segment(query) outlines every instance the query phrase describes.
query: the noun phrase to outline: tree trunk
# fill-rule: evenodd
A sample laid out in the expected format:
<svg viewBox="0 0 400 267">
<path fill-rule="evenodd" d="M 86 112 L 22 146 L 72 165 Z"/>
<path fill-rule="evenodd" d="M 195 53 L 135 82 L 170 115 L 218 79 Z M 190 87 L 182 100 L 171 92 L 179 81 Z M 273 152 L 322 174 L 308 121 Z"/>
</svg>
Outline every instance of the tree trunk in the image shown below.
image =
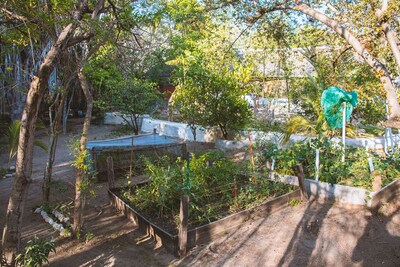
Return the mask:
<svg viewBox="0 0 400 267">
<path fill-rule="evenodd" d="M 67 132 L 67 123 L 69 112 L 70 106 L 74 96 L 74 89 L 72 89 L 72 93 L 70 99 L 68 100 L 67 96 L 64 102 L 63 113 L 62 124 L 63 134 L 66 134 Z"/>
<path fill-rule="evenodd" d="M 312 17 L 318 20 L 333 30 L 347 41 L 359 55 L 363 57 L 365 61 L 366 61 L 379 77 L 381 81 L 386 92 L 388 102 L 390 107 L 389 114 L 390 119 L 400 117 L 400 106 L 397 100 L 395 89 L 391 79 L 390 74 L 385 65 L 383 64 L 371 54 L 367 50 L 365 46 L 347 29 L 338 22 L 319 12 L 311 8 L 305 4 L 301 3 L 290 9 L 299 11 Z"/>
<path fill-rule="evenodd" d="M 52 118 L 51 114 L 52 110 L 51 105 L 49 109 L 50 123 L 50 138 L 49 142 L 50 144 L 50 148 L 48 154 L 48 159 L 45 170 L 44 174 L 42 190 L 43 190 L 43 200 L 45 203 L 49 202 L 50 190 L 50 185 L 51 181 L 53 164 L 55 159 L 55 155 L 60 127 L 61 120 L 64 102 L 65 98 L 65 94 L 63 94 L 60 100 L 57 99 L 61 96 L 58 95 L 53 105 L 56 105 L 56 109 L 54 119 Z"/>
<path fill-rule="evenodd" d="M 134 133 L 134 135 L 138 135 L 139 133 L 139 115 L 133 114 L 131 116 L 133 129 Z"/>
<path fill-rule="evenodd" d="M 228 140 L 228 133 L 225 126 L 220 124 L 219 125 L 220 129 L 222 133 L 224 139 L 227 140 Z"/>
<path fill-rule="evenodd" d="M 32 79 L 25 106 L 22 115 L 16 164 L 16 174 L 14 179 L 10 198 L 7 209 L 5 226 L 3 230 L 2 245 L 2 252 L 8 264 L 14 265 L 16 253 L 20 251 L 21 224 L 23 215 L 25 201 L 31 180 L 32 168 L 33 146 L 35 127 L 39 107 L 46 89 L 49 77 L 57 61 L 58 57 L 65 48 L 68 41 L 75 31 L 76 25 L 71 23 L 63 29 L 55 43 L 46 55 L 38 71 Z"/>
<path fill-rule="evenodd" d="M 377 20 L 380 21 L 381 26 L 384 33 L 387 41 L 392 52 L 397 66 L 397 71 L 400 72 L 400 49 L 398 45 L 398 41 L 396 35 L 396 34 L 391 28 L 390 24 L 384 19 L 384 15 L 388 8 L 388 0 L 383 0 L 381 9 L 378 9 L 376 13 Z"/>
<path fill-rule="evenodd" d="M 78 76 L 81 86 L 81 87 L 86 99 L 86 111 L 80 143 L 80 155 L 84 155 L 86 153 L 86 149 L 87 137 L 90 126 L 92 116 L 93 100 L 91 86 L 87 80 L 83 72 L 83 64 L 82 62 L 78 71 Z M 85 192 L 82 187 L 83 183 L 87 182 L 85 175 L 89 175 L 80 168 L 78 168 L 76 178 L 76 191 L 74 205 L 74 212 L 73 231 L 78 232 L 83 225 L 83 213 L 85 201 Z"/>
</svg>

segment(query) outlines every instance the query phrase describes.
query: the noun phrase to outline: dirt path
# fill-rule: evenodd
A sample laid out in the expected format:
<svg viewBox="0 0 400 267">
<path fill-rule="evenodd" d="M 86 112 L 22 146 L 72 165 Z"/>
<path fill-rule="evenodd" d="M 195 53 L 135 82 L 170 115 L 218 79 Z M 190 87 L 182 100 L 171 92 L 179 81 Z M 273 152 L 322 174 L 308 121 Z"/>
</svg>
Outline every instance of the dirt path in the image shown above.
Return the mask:
<svg viewBox="0 0 400 267">
<path fill-rule="evenodd" d="M 85 231 L 93 233 L 94 238 L 87 242 L 83 236 L 80 241 L 69 239 L 65 239 L 57 244 L 57 253 L 50 256 L 50 266 L 174 266 L 400 266 L 400 201 L 386 206 L 378 216 L 374 216 L 365 208 L 358 206 L 345 206 L 338 204 L 310 202 L 284 209 L 266 218 L 249 221 L 235 232 L 227 233 L 214 242 L 193 249 L 186 258 L 179 260 L 132 226 L 129 221 L 109 206 L 105 184 L 96 184 L 96 196 L 89 199 L 85 219 Z M 34 181 L 30 188 L 25 210 L 23 229 L 23 243 L 35 235 L 48 238 L 58 236 L 42 219 L 38 214 L 34 214 L 32 210 L 41 204 L 41 181 L 46 160 L 46 153 L 35 148 L 33 175 Z M 65 136 L 61 136 L 57 153 L 54 177 L 57 181 L 53 189 L 52 198 L 53 203 L 66 203 L 72 200 L 74 193 L 74 170 L 70 165 L 71 158 L 67 144 L 71 134 Z M 0 179 L 0 227 L 4 226 L 4 215 L 12 183 L 12 179 Z M 88 139 L 99 139 L 107 136 L 114 127 L 108 126 L 93 126 Z M 6 166 L 6 155 L 0 154 L 0 167 Z M 72 134 L 79 134 L 80 128 L 78 123 L 72 130 Z M 45 139 L 42 133 L 41 138 Z"/>
</svg>

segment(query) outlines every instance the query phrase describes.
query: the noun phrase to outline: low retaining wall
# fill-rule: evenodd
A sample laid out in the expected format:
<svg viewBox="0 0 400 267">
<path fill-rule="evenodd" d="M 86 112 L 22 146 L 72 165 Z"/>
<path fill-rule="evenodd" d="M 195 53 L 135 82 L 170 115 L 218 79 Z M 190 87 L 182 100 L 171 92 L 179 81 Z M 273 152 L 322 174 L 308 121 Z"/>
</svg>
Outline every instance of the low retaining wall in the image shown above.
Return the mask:
<svg viewBox="0 0 400 267">
<path fill-rule="evenodd" d="M 383 204 L 391 201 L 396 198 L 400 198 L 400 179 L 395 181 L 386 186 L 381 190 L 375 193 L 374 194 L 370 202 L 370 206 L 373 210 L 377 211 L 380 207 Z"/>
<path fill-rule="evenodd" d="M 146 115 L 143 116 L 141 131 L 144 132 L 151 132 L 155 129 L 162 135 L 179 138 L 185 141 L 194 141 L 192 132 L 191 131 L 187 124 L 153 119 Z M 206 129 L 199 127 L 196 132 L 196 138 L 198 142 L 216 142 L 216 148 L 226 150 L 239 149 L 248 146 L 247 131 L 242 131 L 239 136 L 238 140 L 224 140 L 220 139 L 222 135 L 220 133 L 218 129 Z M 375 150 L 381 150 L 384 146 L 384 138 L 378 137 L 373 138 L 346 138 L 346 145 L 349 146 L 363 147 L 367 144 L 370 149 Z M 254 143 L 259 140 L 263 140 L 267 141 L 272 140 L 277 140 L 283 133 L 274 132 L 250 131 L 251 135 L 251 139 Z M 110 112 L 105 114 L 105 124 L 125 124 L 121 117 L 121 114 L 117 112 Z M 290 139 L 295 142 L 301 141 L 307 138 L 306 136 L 292 135 Z M 341 139 L 337 138 L 336 142 L 340 143 Z M 395 142 L 400 138 L 395 136 Z"/>
<path fill-rule="evenodd" d="M 313 196 L 317 198 L 333 200 L 339 202 L 352 204 L 363 205 L 367 204 L 372 197 L 372 193 L 367 190 L 353 187 L 334 184 L 308 179 L 305 179 L 307 192 Z M 294 185 L 298 185 L 298 180 L 296 176 L 285 176 L 275 175 L 275 179 L 282 182 Z"/>
<path fill-rule="evenodd" d="M 186 123 L 180 123 L 161 120 L 153 119 L 147 115 L 143 115 L 141 122 L 141 132 L 153 132 L 154 128 L 161 135 L 178 138 L 185 141 L 194 141 L 193 135 L 191 130 Z M 196 132 L 196 140 L 199 142 L 214 142 L 221 137 L 220 132 L 216 129 L 205 129 L 199 126 Z M 121 114 L 118 112 L 110 112 L 105 114 L 105 124 L 111 124 L 116 125 L 120 124 L 124 125 L 125 121 L 121 118 Z"/>
<path fill-rule="evenodd" d="M 372 209 L 378 209 L 382 203 L 388 202 L 395 198 L 400 196 L 400 179 L 393 182 L 376 192 L 372 192 L 365 189 L 328 183 L 309 179 L 305 179 L 307 192 L 316 198 L 333 200 L 337 202 L 361 205 L 365 205 Z M 282 176 L 275 174 L 275 179 L 285 183 L 298 186 L 298 178 L 295 176 Z"/>
<path fill-rule="evenodd" d="M 296 191 L 288 193 L 279 197 L 256 206 L 228 216 L 215 222 L 192 229 L 189 230 L 187 236 L 187 249 L 191 248 L 202 243 L 213 241 L 221 236 L 221 234 L 226 234 L 232 231 L 250 219 L 264 217 L 289 205 L 290 200 L 295 199 L 300 199 L 300 191 L 296 189 Z M 119 189 L 108 190 L 111 203 L 114 207 L 122 212 L 141 230 L 159 242 L 176 255 L 178 255 L 178 235 L 173 235 L 165 231 L 145 218 L 117 196 Z"/>
<path fill-rule="evenodd" d="M 372 137 L 370 138 L 346 138 L 346 146 L 359 147 L 363 147 L 367 144 L 371 150 L 382 150 L 384 147 L 384 138 L 380 137 Z M 238 149 L 249 146 L 247 131 L 243 131 L 239 136 L 238 140 L 220 140 L 220 139 L 216 141 L 216 148 L 220 149 L 229 150 Z M 284 134 L 277 132 L 270 132 L 254 131 L 250 131 L 250 137 L 252 142 L 263 141 L 272 141 L 277 143 L 280 138 Z M 299 142 L 305 140 L 308 136 L 296 135 L 291 135 L 290 140 L 294 142 Z M 341 138 L 333 138 L 333 142 L 341 143 Z M 395 137 L 395 142 L 397 140 Z"/>
<path fill-rule="evenodd" d="M 194 141 L 193 135 L 191 130 L 187 124 L 154 119 L 148 118 L 144 118 L 143 121 L 141 131 L 146 132 L 152 132 L 155 128 L 159 134 L 168 136 L 172 137 L 176 137 L 185 141 Z M 196 141 L 201 142 L 215 142 L 221 135 L 217 129 L 205 129 L 199 126 L 196 131 Z"/>
</svg>

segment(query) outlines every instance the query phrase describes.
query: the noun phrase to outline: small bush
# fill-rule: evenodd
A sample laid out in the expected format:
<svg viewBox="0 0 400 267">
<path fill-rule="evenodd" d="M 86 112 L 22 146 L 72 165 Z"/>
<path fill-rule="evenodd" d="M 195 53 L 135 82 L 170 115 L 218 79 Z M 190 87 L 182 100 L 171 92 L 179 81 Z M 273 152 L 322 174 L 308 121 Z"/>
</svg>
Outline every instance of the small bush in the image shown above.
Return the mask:
<svg viewBox="0 0 400 267">
<path fill-rule="evenodd" d="M 320 152 L 319 179 L 320 181 L 334 184 L 338 184 L 363 188 L 371 191 L 374 178 L 369 169 L 368 158 L 372 157 L 374 167 L 376 175 L 382 176 L 382 187 L 397 179 L 400 175 L 400 152 L 396 151 L 390 155 L 380 156 L 369 155 L 364 148 L 346 147 L 345 158 L 345 162 L 341 161 L 343 151 L 341 146 L 324 137 L 320 140 L 315 140 L 308 142 L 302 142 L 296 143 L 286 148 L 279 148 L 276 144 L 270 143 L 264 144 L 261 154 L 257 158 L 259 169 L 268 171 L 265 167 L 267 161 L 271 162 L 275 159 L 275 166 L 274 171 L 282 175 L 294 175 L 293 167 L 298 163 L 303 163 L 305 178 L 314 179 L 316 171 L 315 164 L 315 151 L 317 147 Z"/>
<path fill-rule="evenodd" d="M 45 263 L 48 263 L 48 257 L 50 252 L 56 252 L 55 245 L 55 241 L 48 241 L 41 239 L 36 236 L 27 242 L 27 246 L 24 249 L 24 253 L 16 255 L 16 261 L 19 266 L 32 267 L 37 267 L 41 266 Z"/>
</svg>

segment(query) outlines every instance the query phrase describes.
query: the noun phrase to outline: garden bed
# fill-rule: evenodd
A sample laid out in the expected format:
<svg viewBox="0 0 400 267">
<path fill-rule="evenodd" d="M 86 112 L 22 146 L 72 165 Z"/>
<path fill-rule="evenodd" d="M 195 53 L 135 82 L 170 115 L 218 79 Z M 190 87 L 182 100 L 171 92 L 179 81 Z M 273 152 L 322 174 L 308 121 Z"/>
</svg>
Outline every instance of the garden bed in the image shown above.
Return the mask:
<svg viewBox="0 0 400 267">
<path fill-rule="evenodd" d="M 214 240 L 222 235 L 227 234 L 237 228 L 245 222 L 251 219 L 259 217 L 264 217 L 289 205 L 290 201 L 300 199 L 300 192 L 298 189 L 292 192 L 287 193 L 271 200 L 267 200 L 253 207 L 245 209 L 229 215 L 223 218 L 201 226 L 189 229 L 187 235 L 187 247 L 188 249 L 197 245 Z M 121 198 L 122 189 L 110 189 L 109 193 L 111 204 L 116 208 L 121 211 L 141 230 L 152 237 L 170 250 L 175 254 L 178 255 L 178 244 L 179 240 L 177 234 L 166 230 L 155 223 L 132 207 Z"/>
</svg>

